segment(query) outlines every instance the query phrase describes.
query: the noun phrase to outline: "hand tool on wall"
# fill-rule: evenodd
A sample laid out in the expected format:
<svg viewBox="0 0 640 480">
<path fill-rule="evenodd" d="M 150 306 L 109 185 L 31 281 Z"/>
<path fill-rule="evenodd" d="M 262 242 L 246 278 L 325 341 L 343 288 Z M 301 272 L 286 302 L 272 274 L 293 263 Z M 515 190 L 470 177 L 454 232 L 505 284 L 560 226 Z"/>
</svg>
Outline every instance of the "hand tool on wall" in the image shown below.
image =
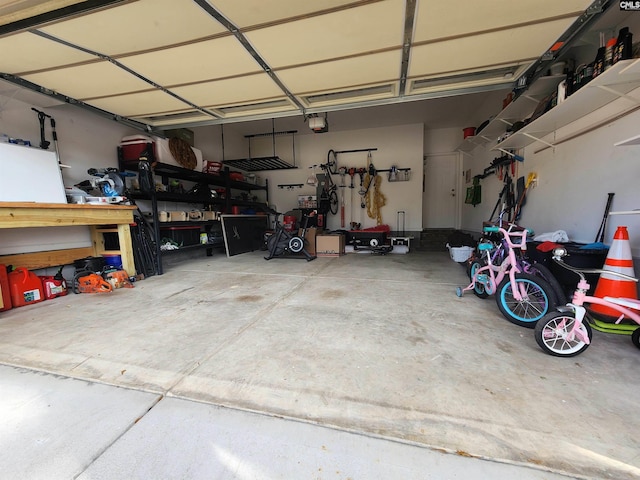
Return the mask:
<svg viewBox="0 0 640 480">
<path fill-rule="evenodd" d="M 364 168 L 358 168 L 357 172 L 360 178 L 360 188 L 359 192 L 358 192 L 361 197 L 361 208 L 364 209 L 366 205 L 365 204 L 365 198 L 366 192 L 364 188 L 364 178 L 365 172 L 366 172 Z"/>
<path fill-rule="evenodd" d="M 351 167 L 348 171 L 351 180 L 350 185 L 350 220 L 352 224 L 353 222 L 353 201 L 354 181 L 354 177 L 356 172 L 355 168 Z"/>
<path fill-rule="evenodd" d="M 45 150 L 49 148 L 50 142 L 45 139 L 45 118 L 47 117 L 51 118 L 50 116 L 43 112 L 34 108 L 31 109 L 38 114 L 39 123 L 40 127 L 40 134 L 41 138 L 40 143 L 40 148 Z"/>
<path fill-rule="evenodd" d="M 341 192 L 341 197 L 340 201 L 341 205 L 341 228 L 345 229 L 345 204 L 344 206 L 345 201 L 344 190 L 346 187 L 345 181 L 346 169 L 345 167 L 340 167 L 338 171 L 340 175 L 341 179 L 341 184 L 339 185 Z"/>
<path fill-rule="evenodd" d="M 616 193 L 608 193 L 608 197 L 603 218 L 598 231 L 596 235 L 595 242 L 603 243 L 605 234 L 607 220 L 612 203 L 613 198 Z"/>
<path fill-rule="evenodd" d="M 533 183 L 537 181 L 537 173 L 532 172 L 528 174 L 526 181 L 524 181 L 524 177 L 518 178 L 517 182 L 519 195 L 515 210 L 514 217 L 514 221 L 518 221 L 521 216 L 522 207 L 526 204 L 526 196 Z M 523 187 L 521 189 L 521 182 Z"/>
</svg>

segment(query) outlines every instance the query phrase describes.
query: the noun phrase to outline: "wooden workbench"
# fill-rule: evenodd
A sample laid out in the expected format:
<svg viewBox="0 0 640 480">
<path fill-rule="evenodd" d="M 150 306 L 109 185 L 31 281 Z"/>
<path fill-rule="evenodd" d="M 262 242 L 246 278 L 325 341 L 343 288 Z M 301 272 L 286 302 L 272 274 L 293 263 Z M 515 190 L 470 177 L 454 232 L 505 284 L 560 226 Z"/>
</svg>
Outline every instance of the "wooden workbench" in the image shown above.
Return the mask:
<svg viewBox="0 0 640 480">
<path fill-rule="evenodd" d="M 77 259 L 104 254 L 121 254 L 123 268 L 131 276 L 136 274 L 131 240 L 130 225 L 133 221 L 133 212 L 136 206 L 71 204 L 20 202 L 0 202 L 0 228 L 58 227 L 69 226 L 89 226 L 91 230 L 92 246 L 90 247 L 46 251 L 0 256 L 0 264 L 19 266 L 34 269 L 70 264 Z M 118 232 L 119 250 L 106 251 L 103 234 L 109 232 Z"/>
</svg>

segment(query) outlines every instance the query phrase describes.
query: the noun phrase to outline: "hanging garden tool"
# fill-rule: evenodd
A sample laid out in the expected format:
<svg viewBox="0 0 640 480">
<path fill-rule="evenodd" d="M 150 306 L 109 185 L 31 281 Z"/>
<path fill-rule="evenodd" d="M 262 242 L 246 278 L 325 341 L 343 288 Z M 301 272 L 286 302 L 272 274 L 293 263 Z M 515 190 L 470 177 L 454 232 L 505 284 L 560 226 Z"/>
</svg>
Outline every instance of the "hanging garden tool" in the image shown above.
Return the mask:
<svg viewBox="0 0 640 480">
<path fill-rule="evenodd" d="M 534 184 L 537 180 L 537 173 L 532 172 L 528 174 L 526 181 L 524 181 L 524 177 L 520 177 L 517 181 L 518 199 L 515 209 L 514 217 L 513 217 L 516 222 L 520 219 L 522 211 L 522 207 L 526 204 L 526 196 L 532 184 Z"/>
<path fill-rule="evenodd" d="M 38 115 L 40 130 L 40 134 L 41 138 L 40 143 L 40 148 L 45 150 L 49 148 L 50 142 L 46 140 L 45 135 L 45 118 L 51 118 L 50 116 L 43 112 L 34 108 L 32 108 Z"/>
<path fill-rule="evenodd" d="M 347 172 L 345 167 L 341 167 L 337 170 L 341 178 L 341 184 L 339 185 L 341 192 L 341 197 L 340 201 L 341 205 L 341 228 L 345 229 L 345 207 L 344 203 L 345 203 L 344 189 L 346 188 L 345 179 L 346 172 Z"/>
<path fill-rule="evenodd" d="M 40 149 L 48 149 L 51 143 L 45 139 L 45 118 L 49 118 L 52 131 L 52 137 L 54 145 L 54 150 L 59 164 L 61 164 L 60 155 L 59 156 L 58 138 L 57 136 L 55 119 L 51 116 L 39 110 L 32 108 L 33 111 L 37 112 L 40 126 L 40 132 L 41 136 Z M 60 165 L 64 167 L 66 165 Z"/>
<path fill-rule="evenodd" d="M 353 222 L 353 201 L 354 181 L 354 177 L 356 172 L 355 168 L 351 167 L 350 169 L 349 167 L 348 173 L 350 176 L 350 181 L 351 179 L 350 186 L 350 220 L 352 224 Z"/>
<path fill-rule="evenodd" d="M 360 188 L 359 192 L 358 192 L 361 197 L 361 208 L 363 209 L 366 207 L 365 202 L 365 198 L 366 192 L 364 188 L 364 177 L 366 170 L 363 168 L 358 168 L 357 172 L 360 178 Z"/>
</svg>

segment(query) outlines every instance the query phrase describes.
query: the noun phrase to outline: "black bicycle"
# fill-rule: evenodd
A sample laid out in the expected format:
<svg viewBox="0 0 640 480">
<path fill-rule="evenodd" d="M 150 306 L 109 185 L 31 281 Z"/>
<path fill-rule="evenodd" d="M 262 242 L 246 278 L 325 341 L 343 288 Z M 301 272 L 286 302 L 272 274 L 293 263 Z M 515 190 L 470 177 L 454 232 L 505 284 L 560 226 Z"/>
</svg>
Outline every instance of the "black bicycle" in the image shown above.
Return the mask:
<svg viewBox="0 0 640 480">
<path fill-rule="evenodd" d="M 336 155 L 333 150 L 329 150 L 326 163 L 320 165 L 320 167 L 324 173 L 324 179 L 323 186 L 318 205 L 319 212 L 326 215 L 329 211 L 332 215 L 336 215 L 338 211 L 338 204 L 337 185 L 333 182 L 332 175 L 337 172 L 336 168 L 337 164 Z"/>
</svg>

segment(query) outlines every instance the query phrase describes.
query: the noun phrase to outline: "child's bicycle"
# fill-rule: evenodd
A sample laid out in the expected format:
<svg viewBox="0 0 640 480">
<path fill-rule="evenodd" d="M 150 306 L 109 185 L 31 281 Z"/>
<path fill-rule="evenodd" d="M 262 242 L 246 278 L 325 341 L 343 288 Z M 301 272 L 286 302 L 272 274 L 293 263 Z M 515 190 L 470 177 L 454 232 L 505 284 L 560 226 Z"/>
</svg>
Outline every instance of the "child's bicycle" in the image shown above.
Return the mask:
<svg viewBox="0 0 640 480">
<path fill-rule="evenodd" d="M 497 305 L 500 311 L 506 319 L 517 325 L 531 328 L 557 304 L 557 296 L 550 284 L 541 278 L 522 271 L 515 249 L 526 250 L 526 241 L 529 230 L 510 232 L 500 227 L 488 226 L 483 229 L 485 233 L 500 233 L 504 239 L 507 250 L 507 256 L 500 264 L 494 265 L 491 252 L 494 248 L 494 244 L 487 242 L 480 243 L 478 248 L 484 256 L 483 264 L 479 262 L 472 266 L 471 275 L 471 283 L 465 288 L 458 287 L 456 293 L 460 297 L 467 291 L 472 290 L 478 296 L 483 298 L 489 295 L 495 295 Z M 513 239 L 519 238 L 518 242 L 514 243 Z"/>
<path fill-rule="evenodd" d="M 494 267 L 500 266 L 508 257 L 509 247 L 505 239 L 501 234 L 489 233 L 488 235 L 484 235 L 479 239 L 477 251 L 481 253 L 480 255 L 474 254 L 467 263 L 467 271 L 470 281 L 478 269 L 483 267 L 488 264 L 487 256 L 490 256 L 490 261 Z M 528 258 L 526 254 L 526 250 L 516 249 L 516 263 L 521 272 L 538 277 L 548 283 L 551 288 L 554 297 L 552 303 L 555 305 L 562 305 L 567 303 L 567 297 L 564 289 L 551 271 L 544 265 Z M 486 291 L 482 283 L 478 282 L 472 291 L 480 298 L 486 298 L 490 295 Z M 507 229 L 509 233 L 515 228 L 521 228 L 514 224 L 510 223 Z M 478 246 L 485 245 L 481 248 Z"/>
<path fill-rule="evenodd" d="M 610 274 L 626 280 L 638 282 L 638 279 L 621 273 L 608 270 L 576 268 L 565 263 L 561 258 L 568 254 L 565 248 L 556 248 L 553 253 L 553 260 L 563 267 L 579 275 L 580 279 L 571 301 L 565 306 L 558 307 L 557 311 L 548 313 L 537 324 L 535 328 L 535 337 L 538 344 L 546 353 L 556 356 L 567 357 L 575 356 L 586 350 L 591 343 L 592 331 L 588 321 L 583 320 L 589 315 L 584 305 L 585 303 L 602 305 L 613 309 L 620 313 L 617 324 L 626 318 L 634 321 L 639 325 L 632 333 L 631 338 L 634 345 L 640 349 L 640 301 L 635 299 L 607 297 L 601 298 L 587 295 L 590 286 L 585 277 L 584 273 Z"/>
</svg>

